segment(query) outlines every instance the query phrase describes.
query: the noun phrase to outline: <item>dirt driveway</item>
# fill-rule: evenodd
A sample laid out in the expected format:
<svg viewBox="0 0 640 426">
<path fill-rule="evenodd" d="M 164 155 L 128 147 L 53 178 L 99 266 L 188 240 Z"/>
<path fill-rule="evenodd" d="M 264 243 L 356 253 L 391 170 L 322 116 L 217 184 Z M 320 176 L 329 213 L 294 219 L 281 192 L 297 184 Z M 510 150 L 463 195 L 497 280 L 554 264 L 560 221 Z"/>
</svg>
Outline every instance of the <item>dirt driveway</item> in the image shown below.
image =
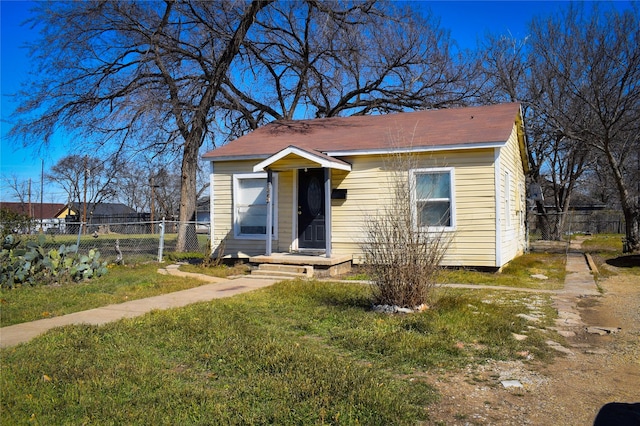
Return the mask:
<svg viewBox="0 0 640 426">
<path fill-rule="evenodd" d="M 584 325 L 573 327 L 576 336 L 567 337 L 565 346 L 573 353 L 568 355 L 561 354 L 550 364 L 532 361 L 492 362 L 484 365 L 471 367 L 462 372 L 442 374 L 432 381 L 442 396 L 440 401 L 430 407 L 430 420 L 427 424 L 442 425 L 592 425 L 600 407 L 609 402 L 640 402 L 640 277 L 628 275 L 618 275 L 599 282 L 605 293 L 601 296 L 582 297 L 578 302 L 578 309 Z M 620 331 L 614 334 L 601 335 L 588 333 L 585 326 L 621 327 Z M 517 378 L 524 387 L 520 388 L 505 388 L 500 381 Z"/>
</svg>

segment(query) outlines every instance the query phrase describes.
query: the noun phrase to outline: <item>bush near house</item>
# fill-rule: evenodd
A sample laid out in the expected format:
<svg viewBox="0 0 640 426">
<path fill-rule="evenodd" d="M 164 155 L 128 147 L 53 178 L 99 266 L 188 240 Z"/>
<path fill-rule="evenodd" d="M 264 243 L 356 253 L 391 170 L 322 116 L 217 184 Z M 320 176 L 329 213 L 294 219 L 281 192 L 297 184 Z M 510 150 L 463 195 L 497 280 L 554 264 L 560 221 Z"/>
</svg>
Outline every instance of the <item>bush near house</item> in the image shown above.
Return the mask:
<svg viewBox="0 0 640 426">
<path fill-rule="evenodd" d="M 386 159 L 386 168 L 394 171 L 388 182 L 391 201 L 380 208 L 376 214 L 370 214 L 365 222 L 363 231 L 364 237 L 360 247 L 364 255 L 364 267 L 373 283 L 374 304 L 388 305 L 413 309 L 427 303 L 431 295 L 442 260 L 453 236 L 441 230 L 435 230 L 416 224 L 421 213 L 416 214 L 417 208 L 411 195 L 416 193 L 417 186 L 409 171 L 418 167 L 410 157 L 399 154 Z M 431 189 L 421 188 L 421 197 L 429 198 Z"/>
</svg>

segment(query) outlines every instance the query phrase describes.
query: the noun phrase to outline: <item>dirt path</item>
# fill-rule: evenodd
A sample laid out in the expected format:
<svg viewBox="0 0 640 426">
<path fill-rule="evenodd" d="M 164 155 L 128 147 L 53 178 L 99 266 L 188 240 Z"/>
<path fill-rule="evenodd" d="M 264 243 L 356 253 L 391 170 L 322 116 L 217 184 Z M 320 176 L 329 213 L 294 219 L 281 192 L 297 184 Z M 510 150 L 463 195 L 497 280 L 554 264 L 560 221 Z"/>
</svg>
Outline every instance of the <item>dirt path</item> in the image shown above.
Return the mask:
<svg viewBox="0 0 640 426">
<path fill-rule="evenodd" d="M 570 328 L 576 335 L 566 337 L 566 348 L 573 354 L 561 355 L 549 364 L 532 361 L 492 362 L 485 365 L 471 367 L 456 374 L 441 374 L 433 382 L 442 396 L 441 401 L 430 407 L 430 425 L 592 425 L 600 407 L 609 402 L 640 402 L 640 285 L 638 276 L 618 275 L 599 282 L 604 291 L 604 295 L 579 298 L 578 309 L 583 325 L 577 325 Z M 620 327 L 620 331 L 614 334 L 599 335 L 586 332 L 586 326 Z M 523 384 L 523 388 L 506 388 L 501 385 L 501 380 L 516 378 Z"/>
</svg>

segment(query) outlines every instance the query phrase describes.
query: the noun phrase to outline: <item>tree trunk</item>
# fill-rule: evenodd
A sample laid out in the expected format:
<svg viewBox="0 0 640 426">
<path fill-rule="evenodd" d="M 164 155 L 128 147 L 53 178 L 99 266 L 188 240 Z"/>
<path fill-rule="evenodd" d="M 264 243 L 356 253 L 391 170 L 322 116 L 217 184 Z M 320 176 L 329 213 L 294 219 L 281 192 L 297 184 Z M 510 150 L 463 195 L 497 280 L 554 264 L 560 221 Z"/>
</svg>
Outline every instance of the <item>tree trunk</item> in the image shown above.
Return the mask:
<svg viewBox="0 0 640 426">
<path fill-rule="evenodd" d="M 640 196 L 636 197 L 631 196 L 627 187 L 626 182 L 621 171 L 620 164 L 613 154 L 609 140 L 605 140 L 603 145 L 604 149 L 602 149 L 609 163 L 615 183 L 619 193 L 622 208 L 625 219 L 625 234 L 626 244 L 623 251 L 627 253 L 632 253 L 640 251 Z"/>
<path fill-rule="evenodd" d="M 200 144 L 196 143 L 191 138 L 185 141 L 183 155 L 181 173 L 181 191 L 179 215 L 179 225 L 176 251 L 180 252 L 191 251 L 198 251 L 199 247 L 195 230 L 195 223 L 196 191 L 197 164 L 199 148 Z"/>
<path fill-rule="evenodd" d="M 557 211 L 556 227 L 554 240 L 558 241 L 562 241 L 565 233 L 571 231 L 571 222 L 569 222 L 569 226 L 567 226 L 569 219 L 569 214 L 570 198 L 568 194 L 568 191 L 564 193 L 568 195 L 564 197 L 562 209 Z"/>
<path fill-rule="evenodd" d="M 182 164 L 180 212 L 179 218 L 180 223 L 176 251 L 180 252 L 198 250 L 197 236 L 194 222 L 187 222 L 196 220 L 194 216 L 197 196 L 196 183 L 198 154 L 206 133 L 207 117 L 213 105 L 219 91 L 223 77 L 227 72 L 258 12 L 275 0 L 254 0 L 248 7 L 231 39 L 222 54 L 213 74 L 209 79 L 209 83 L 192 120 L 190 129 L 183 125 L 181 131 L 185 140 Z"/>
<path fill-rule="evenodd" d="M 548 214 L 545 207 L 544 208 L 544 203 L 540 201 L 536 201 L 536 209 L 537 213 L 536 216 L 537 222 L 537 226 L 540 231 L 541 239 L 544 240 L 551 240 L 551 232 Z"/>
<path fill-rule="evenodd" d="M 623 208 L 623 211 L 625 219 L 625 234 L 626 244 L 623 250 L 626 253 L 635 253 L 640 252 L 640 212 L 637 205 L 630 208 Z"/>
</svg>

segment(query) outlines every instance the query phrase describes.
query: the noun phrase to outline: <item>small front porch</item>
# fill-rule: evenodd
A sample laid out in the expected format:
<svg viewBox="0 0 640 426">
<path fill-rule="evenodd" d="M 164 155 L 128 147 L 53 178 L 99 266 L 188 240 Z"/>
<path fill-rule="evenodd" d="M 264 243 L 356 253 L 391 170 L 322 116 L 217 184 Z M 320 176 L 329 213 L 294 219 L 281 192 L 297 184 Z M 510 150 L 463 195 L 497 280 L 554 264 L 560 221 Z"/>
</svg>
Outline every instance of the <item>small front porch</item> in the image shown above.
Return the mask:
<svg viewBox="0 0 640 426">
<path fill-rule="evenodd" d="M 253 256 L 249 258 L 249 262 L 253 265 L 257 265 L 258 269 L 253 271 L 252 274 L 257 275 L 268 275 L 289 276 L 293 277 L 298 276 L 303 276 L 308 278 L 315 277 L 331 277 L 343 274 L 349 272 L 352 266 L 352 255 L 332 255 L 328 257 L 325 255 L 309 255 L 301 253 L 273 253 L 270 255 L 263 255 Z"/>
</svg>

